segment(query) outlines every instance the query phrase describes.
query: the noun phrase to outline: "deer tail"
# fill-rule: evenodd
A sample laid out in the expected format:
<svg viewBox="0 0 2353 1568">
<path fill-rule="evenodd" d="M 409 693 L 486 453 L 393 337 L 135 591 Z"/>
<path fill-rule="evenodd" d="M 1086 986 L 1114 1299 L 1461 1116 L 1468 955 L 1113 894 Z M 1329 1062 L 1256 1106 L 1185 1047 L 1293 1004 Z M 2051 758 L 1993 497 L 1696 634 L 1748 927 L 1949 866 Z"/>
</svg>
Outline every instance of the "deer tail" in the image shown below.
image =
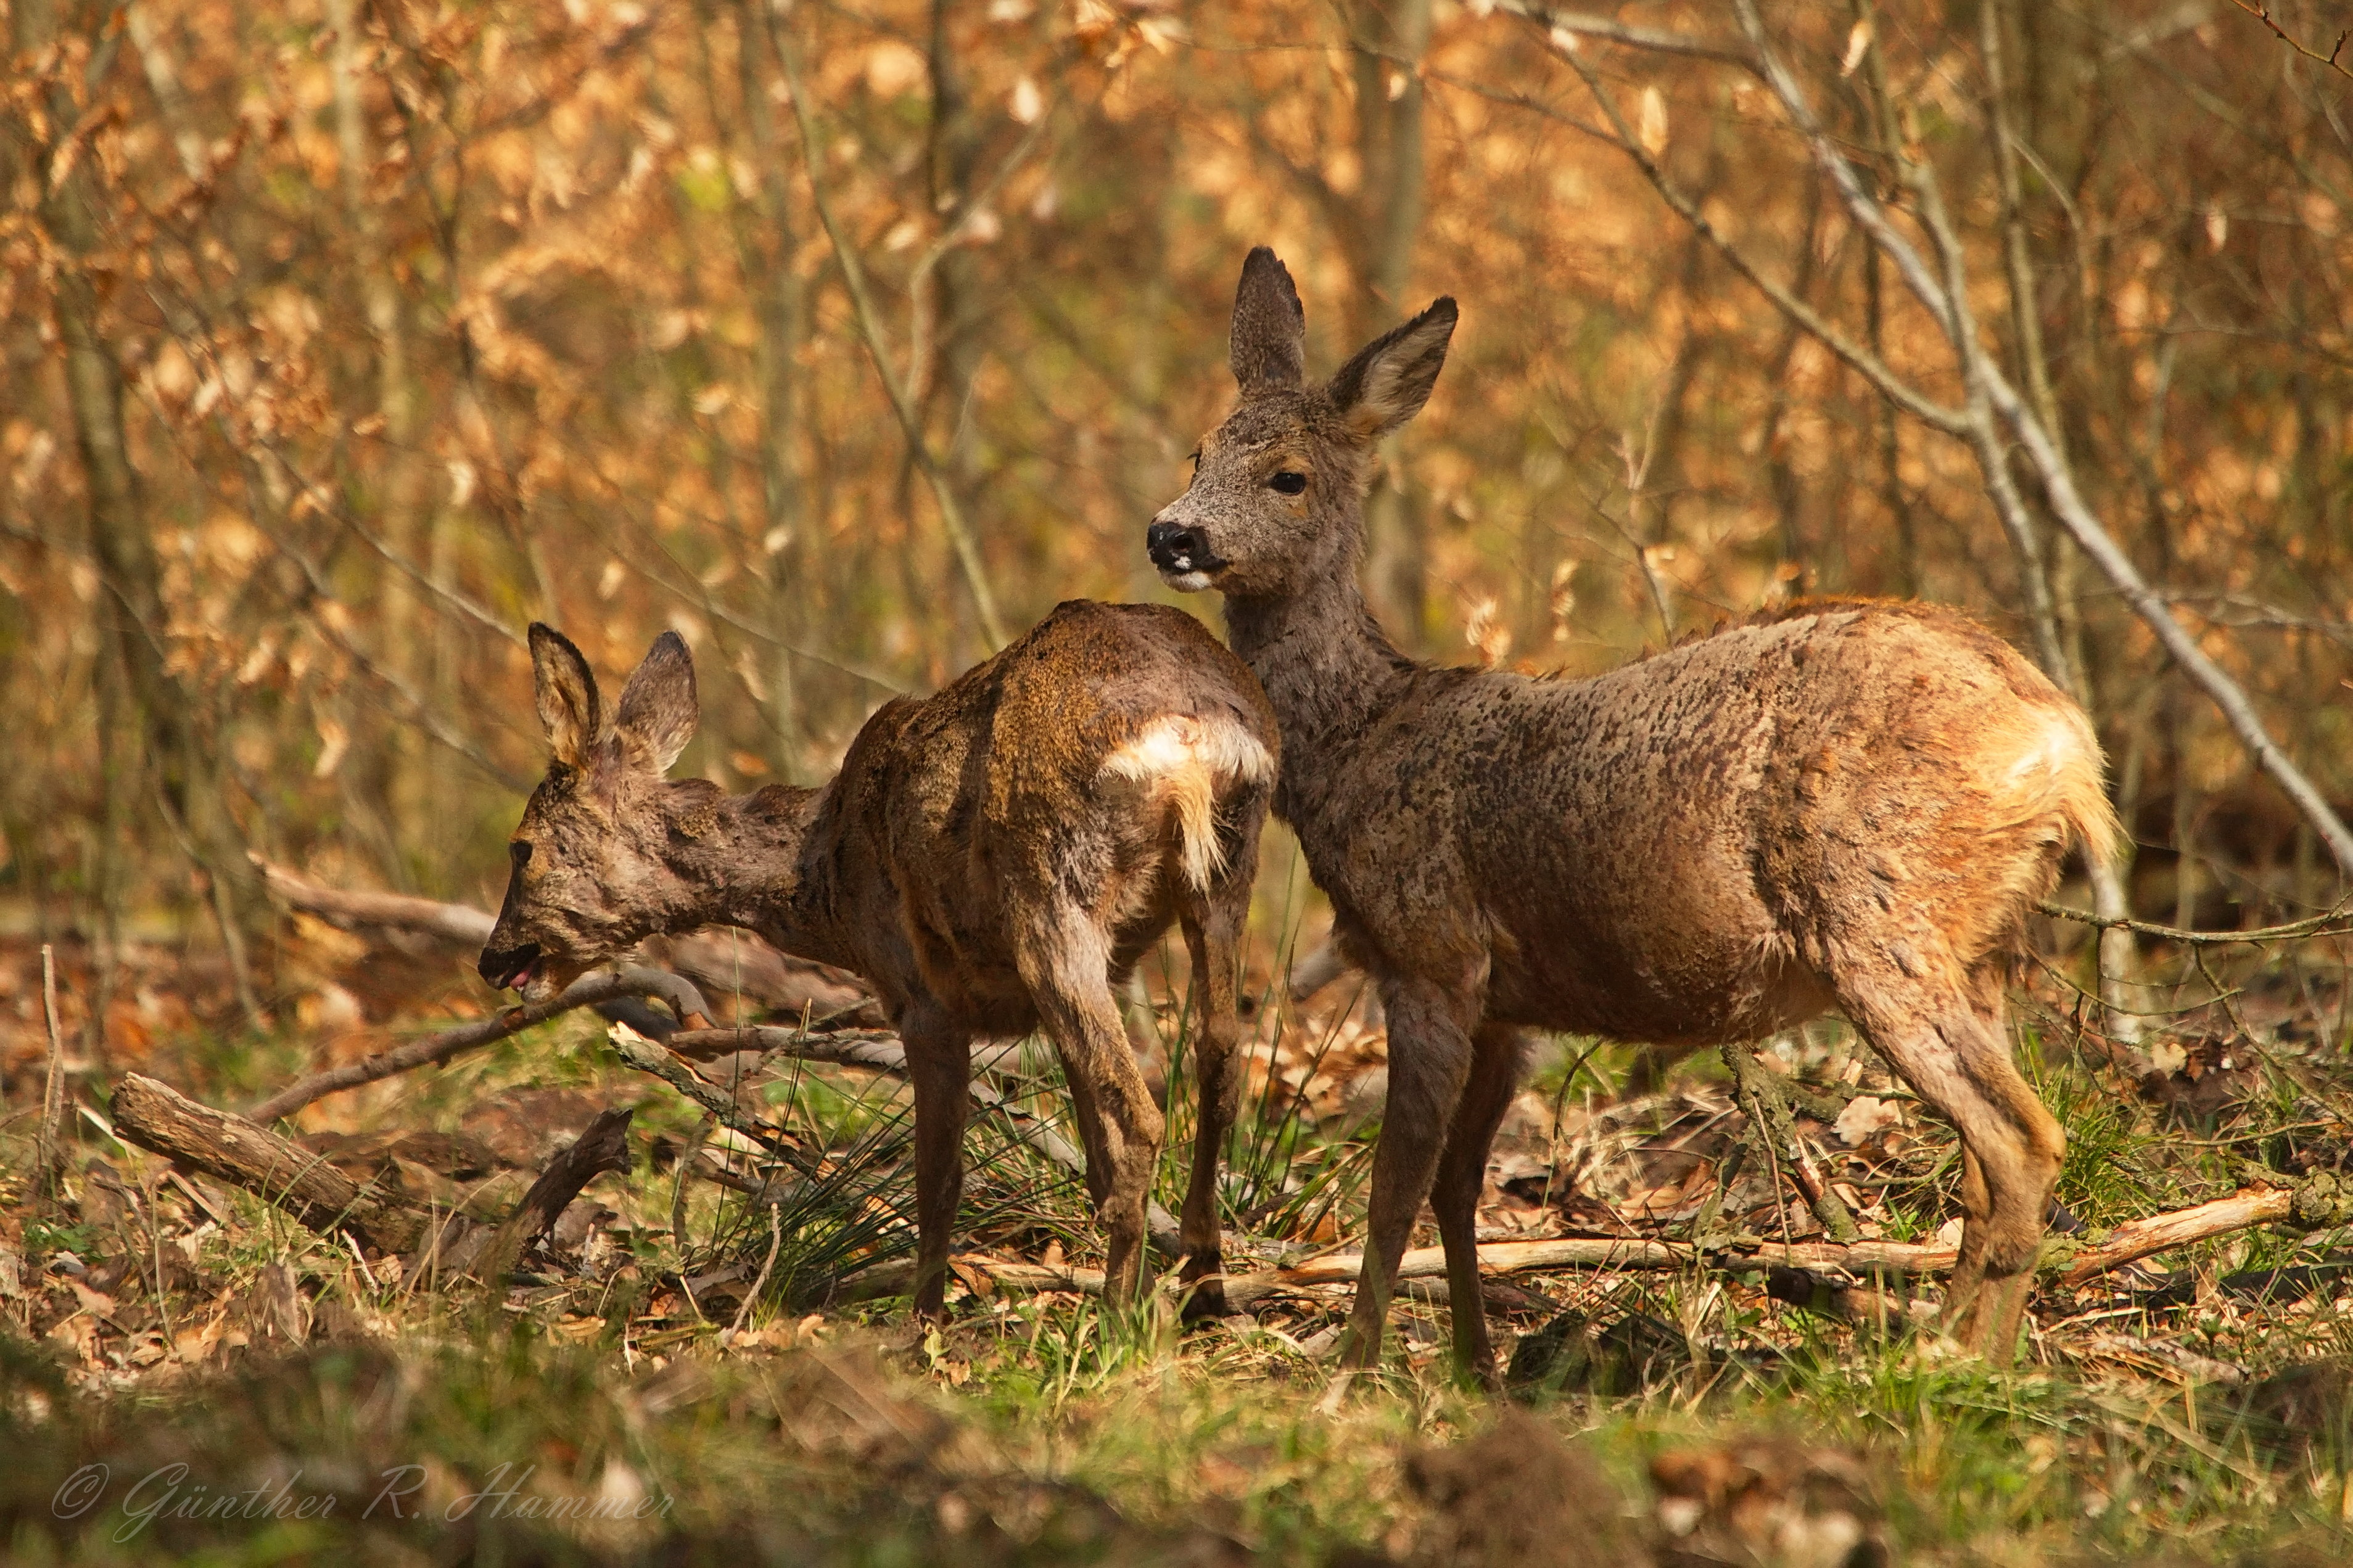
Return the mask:
<svg viewBox="0 0 2353 1568">
<path fill-rule="evenodd" d="M 1197 890 L 1207 891 L 1225 872 L 1229 854 L 1218 823 L 1220 802 L 1238 787 L 1264 787 L 1272 782 L 1275 760 L 1266 746 L 1246 728 L 1229 718 L 1174 716 L 1156 720 L 1105 759 L 1103 773 L 1143 785 L 1151 798 L 1168 808 L 1176 840 L 1178 869 L 1185 881 Z"/>
</svg>

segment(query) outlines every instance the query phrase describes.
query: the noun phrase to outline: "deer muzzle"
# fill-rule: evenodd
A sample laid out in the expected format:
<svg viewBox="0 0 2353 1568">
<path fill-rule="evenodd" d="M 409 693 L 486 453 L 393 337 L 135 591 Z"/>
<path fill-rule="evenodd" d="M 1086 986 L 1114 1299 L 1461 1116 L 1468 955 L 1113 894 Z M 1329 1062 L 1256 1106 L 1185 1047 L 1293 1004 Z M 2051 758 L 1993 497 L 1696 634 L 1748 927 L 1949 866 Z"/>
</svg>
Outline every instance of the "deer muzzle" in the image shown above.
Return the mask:
<svg viewBox="0 0 2353 1568">
<path fill-rule="evenodd" d="M 515 989 L 519 991 L 527 986 L 540 965 L 542 951 L 538 943 L 532 942 L 503 950 L 484 949 L 478 964 L 478 971 L 485 982 L 496 990 Z"/>
<path fill-rule="evenodd" d="M 1158 521 L 1147 528 L 1146 552 L 1160 574 L 1172 586 L 1189 591 L 1208 587 L 1211 574 L 1229 564 L 1211 548 L 1203 531 L 1196 526 Z"/>
</svg>

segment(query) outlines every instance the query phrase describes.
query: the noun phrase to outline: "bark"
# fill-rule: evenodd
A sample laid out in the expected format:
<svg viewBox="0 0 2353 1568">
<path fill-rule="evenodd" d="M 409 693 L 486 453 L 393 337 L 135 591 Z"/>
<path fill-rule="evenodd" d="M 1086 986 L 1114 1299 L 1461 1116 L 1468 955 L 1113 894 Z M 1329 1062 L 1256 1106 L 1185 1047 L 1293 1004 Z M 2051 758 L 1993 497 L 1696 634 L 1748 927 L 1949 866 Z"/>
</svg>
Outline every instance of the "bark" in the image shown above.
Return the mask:
<svg viewBox="0 0 2353 1568">
<path fill-rule="evenodd" d="M 322 1236 L 347 1232 L 363 1246 L 382 1252 L 406 1253 L 417 1245 L 427 1230 L 425 1215 L 354 1182 L 322 1158 L 251 1121 L 190 1100 L 159 1081 L 132 1073 L 119 1083 L 111 1105 L 116 1132 L 125 1140 L 268 1199 Z"/>
<path fill-rule="evenodd" d="M 634 1109 L 617 1109 L 602 1111 L 572 1143 L 552 1159 L 509 1216 L 488 1237 L 467 1270 L 488 1282 L 502 1282 L 522 1254 L 550 1230 L 588 1182 L 602 1173 L 628 1173 L 631 1162 L 627 1138 Z"/>
</svg>

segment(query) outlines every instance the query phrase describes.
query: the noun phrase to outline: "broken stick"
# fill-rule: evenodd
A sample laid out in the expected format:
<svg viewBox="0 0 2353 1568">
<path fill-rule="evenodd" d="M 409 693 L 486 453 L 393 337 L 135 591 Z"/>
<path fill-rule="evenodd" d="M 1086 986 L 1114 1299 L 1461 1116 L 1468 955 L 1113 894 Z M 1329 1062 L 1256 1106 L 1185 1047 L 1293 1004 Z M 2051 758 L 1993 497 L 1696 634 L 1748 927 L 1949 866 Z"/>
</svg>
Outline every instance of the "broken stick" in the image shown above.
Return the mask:
<svg viewBox="0 0 2353 1568">
<path fill-rule="evenodd" d="M 624 997 L 655 997 L 664 1001 L 683 1022 L 706 1017 L 707 1006 L 698 990 L 683 977 L 660 970 L 627 966 L 584 974 L 554 997 L 514 1007 L 387 1050 L 357 1062 L 311 1074 L 261 1101 L 248 1113 L 251 1121 L 261 1123 L 276 1121 L 325 1096 L 426 1066 L 442 1063 L 460 1054 L 500 1040 L 569 1010 Z"/>
</svg>

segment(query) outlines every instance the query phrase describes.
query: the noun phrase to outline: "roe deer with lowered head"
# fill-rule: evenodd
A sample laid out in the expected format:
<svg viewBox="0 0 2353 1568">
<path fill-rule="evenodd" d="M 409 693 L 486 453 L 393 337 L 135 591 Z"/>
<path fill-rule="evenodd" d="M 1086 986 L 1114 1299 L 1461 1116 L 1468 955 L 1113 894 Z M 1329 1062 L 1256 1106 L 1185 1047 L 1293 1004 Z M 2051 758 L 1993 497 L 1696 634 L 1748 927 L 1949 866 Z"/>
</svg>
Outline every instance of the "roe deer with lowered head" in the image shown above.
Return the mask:
<svg viewBox="0 0 2353 1568">
<path fill-rule="evenodd" d="M 1164 1121 L 1138 1071 L 1113 992 L 1173 920 L 1182 926 L 1202 1007 L 1196 1045 L 1200 1105 L 1194 1168 L 1180 1225 L 1188 1281 L 1222 1273 L 1215 1185 L 1219 1154 L 1237 1105 L 1239 945 L 1278 758 L 1274 719 L 1256 679 L 1201 624 L 1172 607 L 1070 602 L 1004 651 L 928 699 L 892 700 L 864 724 L 833 781 L 814 790 L 772 785 L 733 798 L 707 780 L 664 780 L 699 721 L 691 656 L 675 634 L 664 633 L 629 679 L 608 723 L 587 662 L 558 631 L 531 626 L 537 704 L 554 756 L 513 835 L 508 894 L 479 967 L 491 985 L 547 993 L 647 936 L 721 922 L 752 929 L 778 948 L 865 975 L 902 1038 L 914 1093 L 918 1233 L 916 1312 L 939 1315 L 960 1184 L 972 1040 L 1045 1031 L 1060 1055 L 1085 1148 L 1088 1186 L 1107 1233 L 1106 1291 L 1120 1300 L 1139 1289 L 1148 1192 Z"/>
<path fill-rule="evenodd" d="M 1945 1321 L 1961 1342 L 2002 1358 L 2013 1345 L 2064 1143 L 2061 1129 L 2013 1066 L 2005 1028 L 2002 972 L 2028 907 L 2052 887 L 2071 837 L 2105 854 L 2116 832 L 2096 740 L 2083 712 L 2010 647 L 1959 615 L 1919 605 L 1826 602 L 1700 639 L 1593 679 L 1546 679 L 1418 665 L 1388 643 L 1358 591 L 1364 504 L 1377 445 L 1429 398 L 1458 316 L 1451 298 L 1370 343 L 1321 385 L 1304 379 L 1303 314 L 1288 270 L 1262 247 L 1244 265 L 1230 330 L 1240 406 L 1202 443 L 1190 487 L 1150 524 L 1146 548 L 1171 585 L 1223 591 L 1231 646 L 1260 678 L 1282 726 L 1275 812 L 1295 829 L 1346 953 L 1376 978 L 1390 1030 L 1388 1107 L 1375 1162 L 1364 1266 L 1350 1328 L 1350 1364 L 1376 1363 L 1397 1266 L 1425 1195 L 1443 1233 L 1458 1359 L 1482 1380 L 1494 1376 L 1475 1265 L 1474 1213 L 1494 1131 L 1514 1091 L 1523 1026 L 1588 1033 L 1677 1049 L 1753 1039 L 1836 1008 L 1962 1137 L 1965 1225 Z"/>
</svg>

